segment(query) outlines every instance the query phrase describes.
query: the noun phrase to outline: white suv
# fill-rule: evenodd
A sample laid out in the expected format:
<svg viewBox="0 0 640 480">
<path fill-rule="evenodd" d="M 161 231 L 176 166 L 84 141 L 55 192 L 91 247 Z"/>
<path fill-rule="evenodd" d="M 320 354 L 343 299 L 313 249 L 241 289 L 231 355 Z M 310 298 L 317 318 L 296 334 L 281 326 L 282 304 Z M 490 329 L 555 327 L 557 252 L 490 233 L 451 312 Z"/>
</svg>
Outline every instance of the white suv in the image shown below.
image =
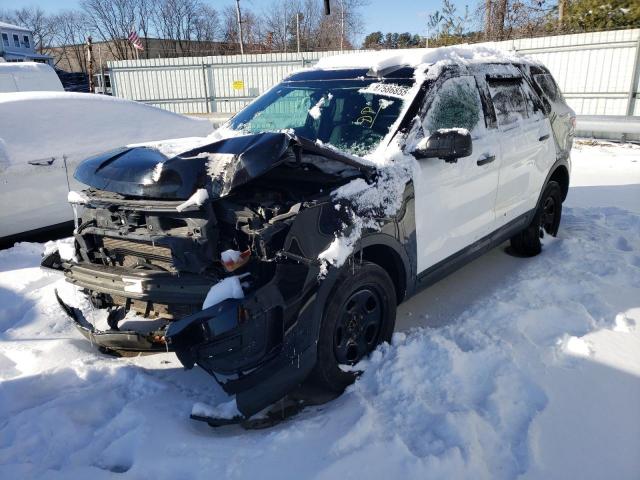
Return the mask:
<svg viewBox="0 0 640 480">
<path fill-rule="evenodd" d="M 499 54 L 467 49 L 445 49 L 398 57 L 344 56 L 290 76 L 238 113 L 215 137 L 194 145 L 123 148 L 94 157 L 77 167 L 76 179 L 92 187 L 76 197 L 83 211 L 76 232 L 75 256 L 49 255 L 42 265 L 64 271 L 69 281 L 82 288 L 95 307 L 109 309 L 108 330 L 98 330 L 84 319 L 81 311 L 58 300 L 86 337 L 108 351 L 174 351 L 187 369 L 198 363 L 235 397 L 242 422 L 306 380 L 338 393 L 355 378 L 346 366 L 356 364 L 382 342 L 392 338 L 397 304 L 480 254 L 509 239 L 516 254 L 531 256 L 540 252 L 542 236 L 558 233 L 562 203 L 568 192 L 574 114 L 565 103 L 549 71 L 543 65 Z M 131 311 L 156 321 L 145 331 L 128 328 L 125 314 Z"/>
</svg>

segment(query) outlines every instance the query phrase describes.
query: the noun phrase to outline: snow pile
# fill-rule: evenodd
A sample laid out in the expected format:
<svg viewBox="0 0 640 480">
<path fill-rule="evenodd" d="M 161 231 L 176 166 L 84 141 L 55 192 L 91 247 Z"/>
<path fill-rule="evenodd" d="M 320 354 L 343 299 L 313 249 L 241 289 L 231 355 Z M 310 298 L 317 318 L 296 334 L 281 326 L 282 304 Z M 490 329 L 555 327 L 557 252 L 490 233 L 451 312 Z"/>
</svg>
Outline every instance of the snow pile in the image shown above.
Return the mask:
<svg viewBox="0 0 640 480">
<path fill-rule="evenodd" d="M 243 276 L 230 276 L 232 277 L 227 277 L 221 280 L 211 287 L 203 303 L 202 310 L 206 309 L 216 305 L 221 302 L 229 298 L 239 299 L 244 298 L 244 292 L 240 281 Z"/>
<path fill-rule="evenodd" d="M 512 258 L 498 248 L 400 306 L 393 344 L 381 346 L 368 361 L 363 375 L 342 397 L 322 407 L 308 408 L 295 418 L 269 430 L 248 432 L 236 427 L 213 429 L 189 419 L 189 413 L 225 412 L 233 416 L 234 402 L 200 369 L 184 371 L 172 353 L 118 359 L 101 354 L 78 333 L 56 303 L 52 290 L 58 289 L 62 298 L 81 309 L 96 324 L 106 321 L 63 276 L 37 268 L 43 245 L 23 243 L 0 253 L 0 477 L 4 478 L 112 478 L 116 472 L 131 478 L 373 478 L 452 478 L 499 479 L 526 478 L 635 479 L 640 468 L 640 252 L 640 187 L 639 148 L 581 146 L 574 159 L 573 182 L 558 239 L 546 243 L 542 255 L 530 259 Z M 445 303 L 444 324 L 434 327 L 434 303 Z M 625 210 L 618 205 L 632 197 L 637 201 Z M 140 322 L 134 316 L 122 322 Z"/>
<path fill-rule="evenodd" d="M 235 399 L 214 406 L 212 406 L 199 402 L 194 404 L 190 415 L 196 416 L 215 418 L 232 419 L 236 417 L 242 417 L 241 413 L 238 411 Z"/>
<path fill-rule="evenodd" d="M 175 207 L 178 212 L 181 212 L 191 207 L 195 206 L 199 207 L 203 205 L 209 197 L 207 190 L 200 188 L 202 189 L 197 189 L 195 193 L 188 199 L 184 202 Z"/>
</svg>

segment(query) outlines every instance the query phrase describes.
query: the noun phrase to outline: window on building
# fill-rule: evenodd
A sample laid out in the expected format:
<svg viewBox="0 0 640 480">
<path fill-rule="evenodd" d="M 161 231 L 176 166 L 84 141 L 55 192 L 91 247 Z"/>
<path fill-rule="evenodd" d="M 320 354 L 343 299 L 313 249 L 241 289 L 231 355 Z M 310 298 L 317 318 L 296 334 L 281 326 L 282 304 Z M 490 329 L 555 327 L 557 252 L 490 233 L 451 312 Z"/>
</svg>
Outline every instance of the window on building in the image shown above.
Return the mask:
<svg viewBox="0 0 640 480">
<path fill-rule="evenodd" d="M 17 34 L 13 34 L 13 36 L 14 46 L 19 48 L 20 46 L 19 36 Z"/>
<path fill-rule="evenodd" d="M 30 42 L 29 37 L 28 35 L 24 35 L 23 38 L 23 43 L 26 48 L 30 48 Z"/>
<path fill-rule="evenodd" d="M 2 37 L 3 45 L 6 47 L 10 46 L 9 45 L 9 39 L 7 34 L 6 33 L 2 33 Z"/>
</svg>

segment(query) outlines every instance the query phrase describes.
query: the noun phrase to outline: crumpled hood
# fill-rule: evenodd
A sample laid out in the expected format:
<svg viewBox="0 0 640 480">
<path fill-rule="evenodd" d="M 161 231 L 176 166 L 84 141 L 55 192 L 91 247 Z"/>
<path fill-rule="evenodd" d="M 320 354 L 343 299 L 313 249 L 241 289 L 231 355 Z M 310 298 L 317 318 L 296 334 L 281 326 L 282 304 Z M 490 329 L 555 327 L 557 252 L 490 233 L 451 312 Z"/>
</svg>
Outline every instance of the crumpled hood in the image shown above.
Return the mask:
<svg viewBox="0 0 640 480">
<path fill-rule="evenodd" d="M 230 190 L 263 174 L 285 161 L 288 157 L 286 153 L 293 138 L 286 133 L 262 133 L 228 138 L 170 157 L 151 147 L 124 147 L 89 158 L 79 165 L 74 175 L 77 180 L 91 187 L 128 196 L 168 199 L 188 199 L 198 188 L 207 188 L 212 196 L 222 196 L 227 194 Z"/>
</svg>

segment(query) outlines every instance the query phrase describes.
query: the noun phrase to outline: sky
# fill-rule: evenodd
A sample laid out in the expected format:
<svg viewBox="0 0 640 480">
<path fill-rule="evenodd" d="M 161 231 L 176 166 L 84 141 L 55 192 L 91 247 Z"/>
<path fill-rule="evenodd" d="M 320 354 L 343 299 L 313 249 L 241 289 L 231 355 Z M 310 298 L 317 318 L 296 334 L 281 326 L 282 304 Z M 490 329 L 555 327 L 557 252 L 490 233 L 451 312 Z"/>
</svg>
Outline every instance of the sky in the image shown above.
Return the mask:
<svg viewBox="0 0 640 480">
<path fill-rule="evenodd" d="M 426 35 L 426 29 L 427 15 L 441 8 L 441 0 L 377 0 L 370 0 L 370 4 L 362 9 L 365 23 L 364 34 L 374 31 L 391 32 L 403 32 L 407 31 L 413 34 Z M 14 0 L 13 7 L 19 7 L 37 5 L 48 11 L 53 12 L 63 9 L 74 8 L 78 6 L 80 0 Z M 258 11 L 266 9 L 273 0 L 241 0 L 240 5 Z M 221 8 L 229 4 L 233 4 L 233 0 L 202 0 L 215 8 Z M 474 5 L 475 1 L 453 0 L 462 14 L 465 4 Z M 340 0 L 332 0 L 333 5 Z M 320 4 L 323 0 L 317 0 Z"/>
</svg>

